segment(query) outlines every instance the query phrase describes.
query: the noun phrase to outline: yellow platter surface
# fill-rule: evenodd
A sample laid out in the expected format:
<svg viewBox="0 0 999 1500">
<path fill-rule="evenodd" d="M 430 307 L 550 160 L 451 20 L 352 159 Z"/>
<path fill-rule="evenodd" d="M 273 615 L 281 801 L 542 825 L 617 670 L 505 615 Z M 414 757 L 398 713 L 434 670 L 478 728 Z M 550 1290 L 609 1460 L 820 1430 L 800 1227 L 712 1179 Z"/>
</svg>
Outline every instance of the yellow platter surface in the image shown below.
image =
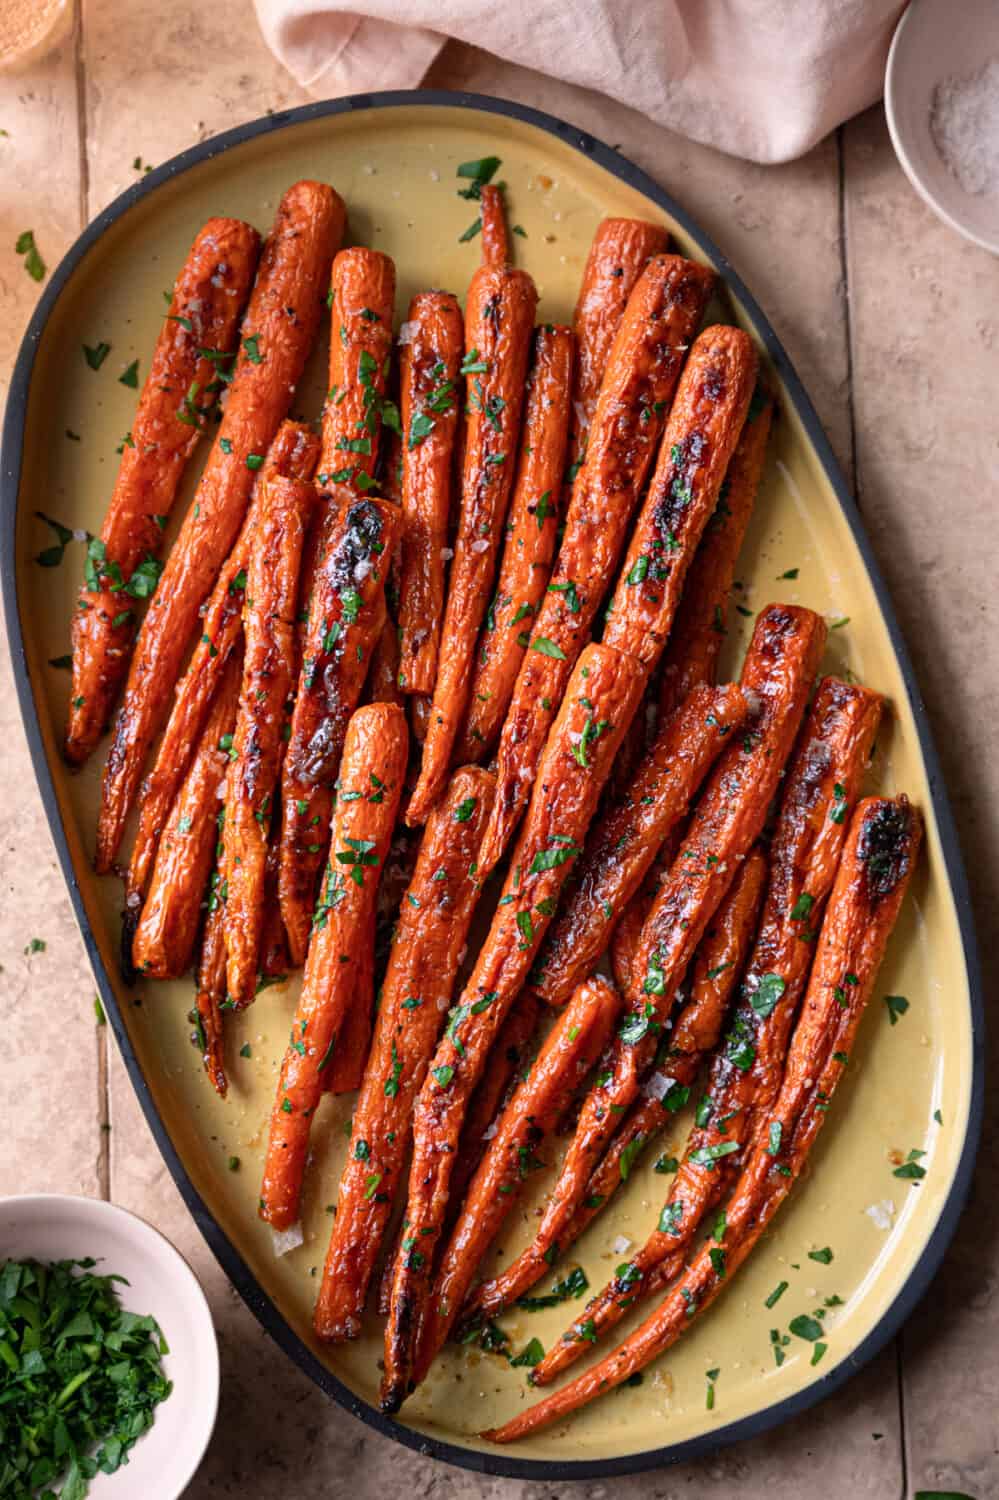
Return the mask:
<svg viewBox="0 0 999 1500">
<path fill-rule="evenodd" d="M 245 1015 L 227 1020 L 232 1089 L 224 1103 L 212 1093 L 188 1036 L 192 982 L 124 986 L 117 973 L 120 885 L 90 873 L 103 753 L 78 776 L 68 773 L 58 753 L 70 675 L 47 664 L 68 652 L 71 613 L 82 570 L 82 547 L 70 546 L 59 569 L 38 568 L 32 557 L 52 540 L 36 510 L 74 528 L 99 529 L 136 398 L 115 376 L 136 357 L 143 375 L 162 317 L 164 296 L 200 223 L 211 214 L 238 215 L 266 231 L 282 191 L 300 176 L 329 181 L 349 205 L 350 239 L 392 254 L 398 269 L 397 323 L 414 292 L 435 285 L 464 294 L 482 243 L 460 241 L 477 208 L 456 195 L 458 163 L 490 154 L 501 157 L 516 259 L 538 280 L 541 320 L 570 321 L 592 232 L 603 215 L 634 215 L 668 223 L 682 252 L 704 260 L 698 242 L 659 205 L 568 143 L 524 120 L 453 105 L 409 103 L 294 121 L 199 162 L 131 204 L 87 250 L 55 302 L 39 341 L 28 393 L 16 523 L 16 585 L 30 683 L 79 894 L 149 1094 L 190 1182 L 263 1291 L 316 1358 L 366 1403 L 376 1404 L 381 1323 L 374 1313 L 357 1344 L 330 1351 L 314 1343 L 310 1325 L 353 1100 L 326 1096 L 316 1122 L 300 1247 L 280 1257 L 256 1212 L 265 1128 L 298 984 L 267 990 Z M 928 844 L 849 1066 L 808 1171 L 772 1230 L 714 1309 L 634 1387 L 612 1393 L 566 1423 L 496 1457 L 574 1464 L 637 1456 L 710 1435 L 799 1394 L 850 1358 L 881 1322 L 927 1247 L 959 1169 L 972 1099 L 974 1049 L 968 966 L 944 851 L 906 686 L 869 575 L 805 416 L 771 364 L 782 410 L 756 515 L 738 568 L 738 602 L 752 612 L 777 599 L 810 605 L 834 622 L 823 670 L 854 675 L 886 696 L 891 710 L 877 744 L 868 790 L 907 792 L 927 816 Z M 515 1414 L 530 1398 L 525 1373 L 499 1357 L 451 1346 L 400 1418 L 422 1437 L 483 1450 L 476 1433 Z M 652 1228 L 670 1179 L 652 1170 L 659 1153 L 678 1154 L 690 1121 L 679 1116 L 551 1279 L 578 1261 L 595 1290 Z M 535 1335 L 548 1348 L 582 1304 L 571 1303 L 543 1312 L 518 1312 L 501 1320 L 516 1351 Z M 505 1264 L 531 1233 L 550 1173 L 539 1173 L 486 1264 Z M 826 1357 L 813 1368 L 812 1345 L 792 1337 L 777 1367 L 770 1332 L 822 1307 Z M 326 326 L 294 411 L 317 417 L 325 387 Z M 733 611 L 723 675 L 736 674 L 752 621 Z M 924 1152 L 925 1177 L 916 1183 L 894 1177 L 894 1166 L 913 1148 Z M 712 312 L 760 332 L 738 299 L 727 296 Z M 89 369 L 80 346 L 105 339 L 114 350 L 99 372 Z M 904 995 L 910 1006 L 893 1025 L 885 995 Z M 706 1371 L 718 1369 L 713 1410 L 706 1407 Z M 176 515 L 192 492 L 203 455 L 196 460 Z M 766 1299 L 785 1280 L 788 1288 L 772 1307 Z M 828 1264 L 808 1256 L 829 1247 Z"/>
</svg>

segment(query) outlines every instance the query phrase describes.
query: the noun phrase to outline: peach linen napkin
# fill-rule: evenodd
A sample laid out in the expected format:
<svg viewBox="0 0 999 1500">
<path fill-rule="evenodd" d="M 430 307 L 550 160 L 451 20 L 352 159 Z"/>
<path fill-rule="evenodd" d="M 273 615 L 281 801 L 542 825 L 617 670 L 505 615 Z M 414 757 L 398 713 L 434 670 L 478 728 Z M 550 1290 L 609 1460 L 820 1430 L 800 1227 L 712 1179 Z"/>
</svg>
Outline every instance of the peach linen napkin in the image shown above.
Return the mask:
<svg viewBox="0 0 999 1500">
<path fill-rule="evenodd" d="M 801 154 L 843 120 L 880 98 L 887 51 L 894 25 L 904 6 L 897 0 L 506 0 L 357 0 L 343 6 L 332 0 L 255 0 L 260 25 L 271 49 L 303 87 L 320 97 L 418 86 L 448 38 L 453 37 L 515 63 L 610 96 L 692 139 L 758 162 L 781 162 Z"/>
</svg>

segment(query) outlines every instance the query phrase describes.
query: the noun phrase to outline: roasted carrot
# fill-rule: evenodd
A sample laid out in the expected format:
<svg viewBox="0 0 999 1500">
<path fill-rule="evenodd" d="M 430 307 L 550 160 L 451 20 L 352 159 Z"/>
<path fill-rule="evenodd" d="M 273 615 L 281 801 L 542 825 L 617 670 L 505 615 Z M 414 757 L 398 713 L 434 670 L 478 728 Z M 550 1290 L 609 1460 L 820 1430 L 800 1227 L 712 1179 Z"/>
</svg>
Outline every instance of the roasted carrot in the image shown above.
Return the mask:
<svg viewBox="0 0 999 1500">
<path fill-rule="evenodd" d="M 421 1382 L 457 1320 L 480 1261 L 508 1215 L 530 1171 L 543 1164 L 535 1156 L 595 1062 L 607 1040 L 620 1007 L 620 996 L 605 979 L 595 975 L 581 983 L 550 1031 L 534 1063 L 505 1108 L 477 1170 L 438 1270 L 414 1367 L 414 1383 Z"/>
<path fill-rule="evenodd" d="M 132 963 L 137 972 L 152 978 L 176 978 L 187 969 L 197 936 L 201 907 L 212 866 L 217 834 L 217 818 L 227 767 L 239 688 L 239 655 L 230 660 L 199 744 L 171 808 L 158 849 L 147 896 L 132 943 Z"/>
<path fill-rule="evenodd" d="M 480 886 L 474 871 L 475 856 L 493 793 L 493 777 L 476 767 L 456 771 L 447 792 L 426 825 L 413 877 L 399 911 L 398 924 L 384 980 L 370 1061 L 353 1116 L 350 1145 L 340 1181 L 337 1209 L 315 1312 L 315 1329 L 320 1338 L 336 1342 L 357 1337 L 370 1282 L 388 1222 L 411 1140 L 413 1107 L 442 1028 Z"/>
<path fill-rule="evenodd" d="M 592 644 L 582 653 L 542 757 L 537 782 L 499 903 L 453 1021 L 438 1047 L 414 1109 L 414 1149 L 406 1214 L 407 1233 L 416 1237 L 421 1259 L 397 1256 L 385 1342 L 385 1363 L 381 1397 L 384 1410 L 397 1410 L 408 1392 L 416 1343 L 429 1292 L 433 1252 L 445 1219 L 453 1164 L 470 1097 L 482 1074 L 489 1052 L 526 978 L 613 763 L 623 730 L 641 693 L 644 681 L 640 666 L 630 658 Z M 586 755 L 576 755 L 585 734 L 591 737 Z M 608 727 L 593 737 L 594 724 Z"/>
<path fill-rule="evenodd" d="M 392 613 L 386 603 L 385 610 L 385 620 L 373 647 L 369 671 L 364 690 L 364 702 L 387 702 L 404 705 L 404 696 L 398 685 L 399 661 L 399 649 L 398 628 Z"/>
<path fill-rule="evenodd" d="M 664 656 L 660 682 L 659 715 L 667 716 L 696 683 L 716 681 L 718 658 L 727 629 L 727 610 L 734 572 L 762 476 L 773 415 L 773 400 L 757 386 L 720 490 L 717 503 L 688 571 Z"/>
<path fill-rule="evenodd" d="M 767 869 L 765 857 L 756 849 L 746 858 L 699 947 L 693 963 L 690 995 L 660 1052 L 664 1053 L 646 1086 L 646 1096 L 636 1101 L 599 1165 L 591 1173 L 578 1208 L 556 1240 L 549 1243 L 547 1233 L 539 1237 L 494 1278 L 478 1287 L 464 1309 L 465 1319 L 494 1315 L 526 1292 L 552 1264 L 552 1245 L 563 1256 L 624 1181 L 636 1156 L 675 1112 L 685 1105 L 701 1064 L 718 1040 L 733 991 L 753 939 Z M 558 1355 L 558 1345 L 537 1368 L 541 1368 Z"/>
<path fill-rule="evenodd" d="M 286 702 L 294 684 L 296 649 L 296 613 L 302 550 L 316 495 L 311 483 L 273 478 L 262 487 L 261 513 L 247 575 L 244 609 L 245 646 L 242 685 L 228 772 L 223 840 L 227 893 L 224 924 L 227 952 L 227 994 L 237 1007 L 247 1006 L 254 999 L 264 920 L 265 878 L 269 835 L 281 759 Z"/>
<path fill-rule="evenodd" d="M 357 246 L 339 251 L 333 261 L 330 280 L 331 298 L 331 328 L 328 396 L 324 407 L 318 481 L 321 486 L 347 485 L 360 494 L 371 488 L 377 460 L 386 386 L 392 348 L 392 327 L 396 281 L 394 262 L 381 252 Z"/>
<path fill-rule="evenodd" d="M 663 227 L 636 219 L 608 218 L 601 221 L 592 241 L 574 314 L 573 329 L 577 348 L 573 390 L 573 414 L 570 444 L 570 463 L 578 469 L 586 452 L 588 433 L 616 334 L 635 284 L 652 256 L 668 251 L 669 236 Z"/>
<path fill-rule="evenodd" d="M 408 735 L 404 713 L 395 705 L 377 704 L 358 709 L 349 723 L 345 741 L 329 861 L 314 919 L 303 985 L 292 1025 L 291 1042 L 285 1056 L 272 1115 L 260 1202 L 260 1216 L 277 1229 L 286 1229 L 297 1219 L 312 1117 L 323 1089 L 323 1072 L 329 1064 L 354 995 L 357 974 L 373 944 L 376 893 L 394 826 L 406 763 Z"/>
<path fill-rule="evenodd" d="M 474 274 L 467 297 L 465 328 L 466 357 L 460 369 L 467 379 L 461 505 L 438 653 L 438 666 L 420 776 L 405 814 L 410 825 L 422 823 L 443 789 L 453 749 L 467 705 L 476 641 L 490 600 L 518 447 L 526 372 L 538 292 L 527 272 L 485 265 Z"/>
<path fill-rule="evenodd" d="M 185 673 L 179 683 L 168 723 L 161 739 L 153 769 L 142 783 L 139 829 L 134 843 L 126 886 L 126 927 L 135 923 L 144 897 L 163 823 L 187 767 L 228 660 L 242 639 L 242 618 L 246 573 L 255 543 L 261 485 L 271 477 L 310 480 L 318 457 L 319 441 L 306 425 L 287 421 L 280 426 L 255 481 L 251 503 L 237 541 L 222 568 L 201 620 L 202 632 Z"/>
<path fill-rule="evenodd" d="M 501 728 L 527 643 L 530 622 L 544 596 L 556 543 L 560 491 L 565 462 L 572 362 L 572 333 L 568 327 L 548 324 L 536 329 L 514 489 L 509 511 L 497 590 L 479 637 L 466 719 L 457 754 L 460 760 L 479 760 L 490 749 Z"/>
<path fill-rule="evenodd" d="M 151 744 L 168 711 L 180 666 L 197 624 L 199 610 L 235 540 L 247 506 L 254 477 L 291 402 L 318 327 L 322 292 L 332 255 L 343 231 L 344 207 L 337 195 L 323 183 L 301 182 L 285 193 L 264 251 L 243 326 L 241 346 L 219 431 L 192 502 L 139 632 L 123 702 L 119 710 L 104 775 L 96 857 L 97 872 L 107 873 L 115 856 Z"/>
<path fill-rule="evenodd" d="M 138 620 L 137 602 L 151 596 L 158 577 L 163 533 L 187 465 L 228 372 L 238 339 L 238 324 L 250 290 L 259 251 L 259 237 L 253 227 L 236 219 L 212 218 L 200 229 L 177 279 L 129 434 L 123 444 L 119 471 L 100 535 L 88 545 L 86 574 L 73 619 L 73 681 L 64 752 L 69 763 L 80 766 L 92 752 L 109 719 L 128 668 Z"/>
<path fill-rule="evenodd" d="M 748 1256 L 801 1175 L 841 1079 L 917 859 L 922 836 L 922 818 L 903 795 L 893 800 L 870 798 L 860 804 L 854 816 L 823 925 L 805 1000 L 791 1045 L 781 1087 L 765 1131 L 760 1134 L 716 1231 L 663 1302 L 621 1346 L 565 1387 L 487 1436 L 498 1442 L 513 1441 L 568 1415 L 600 1394 L 620 1384 L 666 1350 L 700 1317 Z"/>
<path fill-rule="evenodd" d="M 510 260 L 504 201 L 502 189 L 498 185 L 484 184 L 479 189 L 482 247 L 482 264 L 487 266 L 504 267 Z"/>
<path fill-rule="evenodd" d="M 548 591 L 533 624 L 530 643 L 519 672 L 499 745 L 497 799 L 479 858 L 484 873 L 492 870 L 503 853 L 530 793 L 544 742 L 574 664 L 590 632 L 604 593 L 610 584 L 662 430 L 665 411 L 673 397 L 685 353 L 701 317 L 714 282 L 711 271 L 678 257 L 656 256 L 650 261 L 631 294 L 611 350 L 590 431 L 585 464 L 574 484 L 564 532 Z"/>
<path fill-rule="evenodd" d="M 488 1059 L 481 1079 L 471 1098 L 456 1160 L 452 1170 L 450 1188 L 452 1207 L 456 1214 L 464 1198 L 466 1189 L 479 1164 L 500 1112 L 517 1082 L 527 1073 L 541 1009 L 537 999 L 529 990 L 523 990 L 517 998 Z"/>
<path fill-rule="evenodd" d="M 687 569 L 713 510 L 750 402 L 756 377 L 757 357 L 749 336 L 739 329 L 716 324 L 700 335 L 693 346 L 678 387 L 649 490 L 634 529 L 608 615 L 604 636 L 607 643 L 628 651 L 650 665 L 657 660 L 667 640 Z"/>
<path fill-rule="evenodd" d="M 618 918 L 645 875 L 663 841 L 678 827 L 708 770 L 747 716 L 748 706 L 740 687 L 730 684 L 720 688 L 700 687 L 695 689 L 666 724 L 642 764 L 625 798 L 600 819 L 588 838 L 585 854 L 574 872 L 573 886 L 541 953 L 532 983 L 538 994 L 551 1005 L 563 1005 L 583 973 L 591 969 L 607 945 Z"/>
<path fill-rule="evenodd" d="M 318 560 L 300 676 L 282 774 L 281 853 L 279 876 L 280 902 L 292 960 L 297 966 L 305 957 L 317 880 L 326 855 L 334 788 L 348 722 L 358 702 L 373 652 L 385 620 L 384 593 L 387 575 L 402 519 L 397 506 L 372 496 L 354 499 L 348 495 L 339 509 L 325 516 L 324 541 Z"/>
<path fill-rule="evenodd" d="M 276 978 L 286 974 L 290 963 L 283 921 L 281 917 L 278 894 L 279 832 L 272 827 L 265 868 L 264 901 L 264 918 L 260 949 L 260 971 L 265 977 Z M 276 811 L 279 819 L 280 805 L 278 800 Z"/>
<path fill-rule="evenodd" d="M 767 1117 L 779 1087 L 791 1026 L 806 983 L 814 946 L 815 929 L 831 889 L 844 844 L 846 820 L 855 803 L 880 716 L 880 698 L 866 689 L 829 678 L 820 683 L 787 779 L 772 846 L 772 872 L 761 929 L 724 1044 L 713 1060 L 708 1086 L 678 1172 L 660 1216 L 660 1225 L 626 1267 L 587 1307 L 582 1319 L 592 1318 L 593 1342 L 644 1295 L 668 1285 L 681 1268 L 685 1252 L 705 1214 L 728 1188 L 739 1167 L 742 1149 L 752 1144 L 760 1120 Z M 571 1328 L 545 1361 L 537 1383 L 546 1383 L 579 1356 L 578 1333 Z"/>
<path fill-rule="evenodd" d="M 456 297 L 446 292 L 423 292 L 412 299 L 400 344 L 400 407 L 404 438 L 402 454 L 402 505 L 404 524 L 402 541 L 399 611 L 400 643 L 400 684 L 407 693 L 432 694 L 437 674 L 438 644 L 445 599 L 445 553 L 448 543 L 454 449 L 458 422 L 459 390 L 463 343 L 463 320 Z"/>
<path fill-rule="evenodd" d="M 203 1065 L 211 1083 L 220 1097 L 226 1098 L 228 1086 L 224 1057 L 221 1007 L 226 995 L 225 973 L 226 953 L 223 926 L 223 902 L 214 888 L 209 897 L 209 908 L 203 928 L 195 1005 L 189 1017 L 195 1029 L 192 1036 L 202 1056 Z"/>
<path fill-rule="evenodd" d="M 760 614 L 739 684 L 747 698 L 754 694 L 760 705 L 745 734 L 727 748 L 710 775 L 669 876 L 645 924 L 638 952 L 644 993 L 628 1008 L 597 1082 L 584 1102 L 558 1179 L 528 1254 L 540 1260 L 558 1240 L 583 1200 L 590 1175 L 635 1097 L 652 1060 L 682 979 L 702 937 L 733 880 L 740 863 L 759 834 L 802 717 L 826 632 L 823 620 L 809 610 L 775 604 Z"/>
</svg>

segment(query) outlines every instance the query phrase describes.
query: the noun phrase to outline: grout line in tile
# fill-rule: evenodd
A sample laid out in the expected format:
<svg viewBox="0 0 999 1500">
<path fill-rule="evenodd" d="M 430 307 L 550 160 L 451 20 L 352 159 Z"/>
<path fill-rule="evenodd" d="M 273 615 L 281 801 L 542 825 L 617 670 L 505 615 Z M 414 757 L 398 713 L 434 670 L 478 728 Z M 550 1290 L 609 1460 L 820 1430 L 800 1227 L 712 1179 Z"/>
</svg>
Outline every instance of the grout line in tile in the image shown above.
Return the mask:
<svg viewBox="0 0 999 1500">
<path fill-rule="evenodd" d="M 90 194 L 87 114 L 87 99 L 85 57 L 83 0 L 75 0 L 75 13 L 74 36 L 79 172 L 79 203 L 81 230 L 89 223 L 89 202 Z"/>
<path fill-rule="evenodd" d="M 845 145 L 845 126 L 840 125 L 836 132 L 838 175 L 838 242 L 840 266 L 840 293 L 842 302 L 846 348 L 846 379 L 850 445 L 850 486 L 858 505 L 860 500 L 857 443 L 857 434 L 853 379 L 854 367 L 854 335 L 851 308 L 848 240 Z"/>
<path fill-rule="evenodd" d="M 110 1148 L 110 1045 L 109 1028 L 106 1024 L 97 1028 L 96 1042 L 97 1060 L 98 1121 L 99 1134 L 97 1166 L 97 1173 L 100 1196 L 109 1202 L 111 1198 Z"/>
</svg>

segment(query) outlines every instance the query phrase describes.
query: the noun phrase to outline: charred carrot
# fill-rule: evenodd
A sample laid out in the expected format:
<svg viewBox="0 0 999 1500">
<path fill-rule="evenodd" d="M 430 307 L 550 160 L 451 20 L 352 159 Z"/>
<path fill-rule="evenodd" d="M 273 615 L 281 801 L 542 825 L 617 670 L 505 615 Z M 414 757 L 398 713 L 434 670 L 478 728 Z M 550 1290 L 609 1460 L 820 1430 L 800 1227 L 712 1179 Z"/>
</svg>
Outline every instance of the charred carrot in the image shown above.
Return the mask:
<svg viewBox="0 0 999 1500">
<path fill-rule="evenodd" d="M 573 389 L 573 414 L 570 445 L 570 463 L 578 469 L 586 453 L 588 433 L 616 334 L 635 285 L 652 256 L 668 251 L 669 236 L 663 227 L 635 219 L 608 218 L 601 221 L 592 241 L 572 322 L 577 352 Z M 570 479 L 576 477 L 570 467 Z"/>
<path fill-rule="evenodd" d="M 594 1341 L 647 1293 L 661 1289 L 674 1279 L 700 1222 L 736 1176 L 743 1148 L 752 1143 L 760 1119 L 767 1117 L 779 1087 L 791 1025 L 807 981 L 817 925 L 834 880 L 846 833 L 846 820 L 855 803 L 879 719 L 880 699 L 868 690 L 827 678 L 819 686 L 787 779 L 772 847 L 772 872 L 761 929 L 725 1041 L 713 1060 L 709 1081 L 683 1160 L 660 1216 L 660 1225 L 619 1275 L 589 1305 L 582 1318 L 593 1318 Z M 578 1334 L 571 1328 L 545 1361 L 538 1383 L 551 1379 L 579 1356 Z"/>
<path fill-rule="evenodd" d="M 357 1336 L 373 1270 L 385 1233 L 411 1140 L 413 1106 L 442 1027 L 480 887 L 474 870 L 475 856 L 493 793 L 493 777 L 475 767 L 455 772 L 447 793 L 426 824 L 413 877 L 399 911 L 398 924 L 384 980 L 370 1062 L 354 1113 L 350 1145 L 340 1184 L 337 1210 L 315 1312 L 315 1329 L 320 1338 L 336 1342 Z"/>
<path fill-rule="evenodd" d="M 399 605 L 400 649 L 400 685 L 407 693 L 432 694 L 437 674 L 438 644 L 445 599 L 445 554 L 448 544 L 452 465 L 458 422 L 460 373 L 463 345 L 463 318 L 456 298 L 448 292 L 424 292 L 413 298 L 400 340 L 400 379 L 402 432 L 402 507 L 404 520 Z"/>
<path fill-rule="evenodd" d="M 223 927 L 223 905 L 220 897 L 214 889 L 209 896 L 209 908 L 203 929 L 195 1005 L 189 1017 L 194 1029 L 193 1038 L 202 1056 L 203 1065 L 212 1085 L 221 1098 L 226 1098 L 228 1088 L 224 1057 L 221 1006 L 225 999 L 226 989 L 225 977 L 226 955 Z"/>
<path fill-rule="evenodd" d="M 760 484 L 773 415 L 773 400 L 757 386 L 720 490 L 717 504 L 691 563 L 664 654 L 660 690 L 659 714 L 666 717 L 695 684 L 716 681 L 718 658 L 727 629 L 728 602 L 737 561 Z"/>
<path fill-rule="evenodd" d="M 807 610 L 782 605 L 771 606 L 760 615 L 739 683 L 745 696 L 755 695 L 760 707 L 745 733 L 723 753 L 707 781 L 679 853 L 643 929 L 638 958 L 644 992 L 625 1014 L 595 1086 L 584 1100 L 576 1129 L 529 1253 L 542 1255 L 556 1242 L 582 1202 L 590 1175 L 635 1097 L 650 1066 L 680 984 L 704 932 L 734 879 L 738 867 L 760 832 L 799 725 L 826 634 L 823 619 Z"/>
<path fill-rule="evenodd" d="M 919 854 L 923 821 L 903 795 L 893 800 L 870 798 L 860 804 L 854 816 L 822 928 L 815 961 L 778 1095 L 765 1132 L 759 1137 L 716 1231 L 663 1302 L 621 1346 L 565 1387 L 487 1436 L 498 1442 L 511 1442 L 562 1418 L 630 1377 L 674 1344 L 713 1301 L 748 1256 L 801 1175 L 841 1078 Z"/>
<path fill-rule="evenodd" d="M 327 514 L 324 543 L 318 562 L 300 675 L 282 774 L 281 853 L 279 875 L 280 901 L 292 962 L 302 963 L 308 943 L 313 900 L 328 843 L 333 792 L 348 723 L 358 701 L 385 618 L 384 593 L 387 574 L 400 529 L 402 515 L 392 503 L 369 496 L 345 500 L 339 511 Z"/>
<path fill-rule="evenodd" d="M 487 266 L 502 267 L 510 261 L 503 191 L 498 185 L 484 184 L 480 187 L 480 209 L 482 244 L 482 264 Z"/>
<path fill-rule="evenodd" d="M 273 477 L 310 480 L 318 455 L 318 440 L 305 425 L 286 421 L 280 426 L 255 481 L 251 503 L 237 542 L 222 568 L 201 622 L 202 632 L 186 672 L 178 684 L 174 704 L 152 770 L 142 783 L 139 828 L 132 854 L 126 886 L 126 926 L 136 920 L 144 897 L 162 826 L 189 761 L 230 656 L 242 639 L 242 616 L 247 568 L 254 547 L 259 511 L 258 498 L 264 481 Z"/>
<path fill-rule="evenodd" d="M 643 762 L 625 798 L 596 824 L 576 871 L 572 891 L 548 937 L 532 981 L 537 993 L 551 1005 L 563 1005 L 581 976 L 590 969 L 607 946 L 617 920 L 644 877 L 662 843 L 680 823 L 707 772 L 748 715 L 747 701 L 738 685 L 730 684 L 721 688 L 697 687 L 665 726 Z"/>
<path fill-rule="evenodd" d="M 387 255 L 358 245 L 340 251 L 333 261 L 330 279 L 331 299 L 331 328 L 328 396 L 324 407 L 318 481 L 321 486 L 346 485 L 359 494 L 373 487 L 392 346 L 392 327 L 395 292 L 395 266 Z"/>
<path fill-rule="evenodd" d="M 64 752 L 71 765 L 82 765 L 95 747 L 108 722 L 127 670 L 138 623 L 138 602 L 151 596 L 159 574 L 163 535 L 185 469 L 228 374 L 238 340 L 238 324 L 250 290 L 259 251 L 259 237 L 253 227 L 236 219 L 212 218 L 199 231 L 177 279 L 130 431 L 124 442 L 117 479 L 100 534 L 88 545 L 86 574 L 73 619 L 73 681 Z"/>
<path fill-rule="evenodd" d="M 224 924 L 227 952 L 227 994 L 237 1007 L 247 1006 L 254 998 L 264 919 L 265 878 L 269 835 L 281 759 L 286 701 L 293 688 L 296 651 L 296 613 L 302 550 L 316 495 L 311 483 L 273 478 L 263 486 L 260 500 L 261 514 L 247 576 L 244 610 L 245 647 L 242 685 L 228 773 L 223 841 L 227 892 Z"/>
<path fill-rule="evenodd" d="M 749 854 L 705 935 L 694 959 L 690 996 L 661 1050 L 664 1054 L 646 1084 L 646 1097 L 636 1100 L 599 1165 L 591 1173 L 578 1208 L 555 1241 L 550 1239 L 543 1221 L 535 1240 L 500 1274 L 478 1287 L 463 1311 L 466 1319 L 494 1315 L 523 1295 L 552 1264 L 553 1253 L 564 1255 L 625 1179 L 635 1158 L 675 1112 L 686 1104 L 701 1063 L 717 1042 L 734 987 L 753 939 L 766 873 L 766 860 L 758 849 Z M 559 1344 L 536 1369 L 542 1369 L 559 1356 Z"/>
<path fill-rule="evenodd" d="M 565 461 L 572 362 L 572 334 L 570 328 L 548 324 L 537 328 L 518 455 L 516 479 L 506 526 L 504 546 L 496 594 L 479 637 L 465 725 L 457 753 L 459 760 L 479 760 L 491 748 L 503 723 L 526 647 L 531 620 L 544 597 L 556 543 L 560 490 Z"/>
<path fill-rule="evenodd" d="M 408 1392 L 417 1338 L 429 1295 L 431 1261 L 447 1212 L 452 1166 L 470 1098 L 482 1074 L 489 1052 L 526 978 L 608 776 L 622 733 L 644 686 L 641 668 L 632 659 L 592 644 L 583 651 L 542 757 L 537 783 L 494 917 L 454 1018 L 437 1049 L 414 1109 L 414 1150 L 406 1214 L 407 1232 L 415 1236 L 422 1260 L 397 1256 L 385 1342 L 385 1361 L 381 1398 L 384 1410 L 397 1410 Z M 591 737 L 585 766 L 575 753 L 585 732 Z M 607 725 L 594 735 L 594 725 Z"/>
<path fill-rule="evenodd" d="M 329 860 L 314 920 L 302 991 L 298 1002 L 273 1108 L 260 1202 L 260 1216 L 279 1230 L 288 1228 L 297 1218 L 312 1118 L 323 1089 L 323 1072 L 329 1065 L 354 994 L 355 978 L 373 944 L 376 891 L 390 842 L 405 770 L 408 738 L 404 713 L 395 705 L 376 704 L 356 710 L 347 729 Z"/>
<path fill-rule="evenodd" d="M 199 610 L 235 540 L 247 506 L 254 477 L 289 406 L 319 325 L 322 291 L 330 261 L 343 230 L 344 208 L 338 196 L 325 184 L 301 182 L 285 193 L 264 251 L 243 326 L 240 350 L 218 433 L 193 500 L 139 632 L 124 699 L 118 713 L 104 775 L 95 862 L 99 873 L 107 873 L 115 857 L 150 747 L 165 718 L 181 664 L 197 624 Z"/>
<path fill-rule="evenodd" d="M 152 978 L 177 978 L 187 969 L 196 940 L 202 902 L 212 866 L 217 834 L 217 819 L 228 762 L 239 687 L 239 656 L 229 662 L 200 742 L 172 806 L 157 853 L 149 888 L 132 944 L 132 962 L 137 972 Z"/>
<path fill-rule="evenodd" d="M 420 1383 L 457 1320 L 478 1265 L 517 1200 L 517 1195 L 530 1171 L 543 1164 L 535 1156 L 594 1063 L 607 1040 L 620 1006 L 620 996 L 604 978 L 594 976 L 582 982 L 552 1027 L 534 1063 L 506 1107 L 475 1174 L 437 1274 L 414 1368 L 414 1382 Z"/>
<path fill-rule="evenodd" d="M 687 570 L 716 501 L 749 406 L 756 377 L 757 357 L 749 336 L 739 329 L 716 324 L 700 335 L 693 346 L 679 384 L 648 493 L 635 526 L 607 618 L 605 640 L 652 665 L 666 644 Z"/>
<path fill-rule="evenodd" d="M 441 792 L 468 700 L 476 641 L 490 600 L 518 447 L 527 363 L 537 297 L 533 281 L 524 271 L 486 265 L 474 274 L 467 298 L 465 330 L 466 354 L 461 370 L 467 380 L 461 506 L 438 654 L 438 668 L 419 778 L 405 815 L 409 825 L 422 823 Z"/>
<path fill-rule="evenodd" d="M 656 256 L 647 264 L 630 297 L 609 358 L 590 431 L 585 464 L 574 484 L 563 537 L 548 590 L 533 624 L 529 646 L 521 665 L 499 745 L 497 798 L 480 855 L 480 866 L 488 873 L 498 862 L 528 799 L 545 739 L 576 659 L 588 638 L 605 590 L 610 586 L 663 426 L 665 412 L 673 397 L 685 354 L 715 281 L 711 271 L 679 257 Z"/>
</svg>

